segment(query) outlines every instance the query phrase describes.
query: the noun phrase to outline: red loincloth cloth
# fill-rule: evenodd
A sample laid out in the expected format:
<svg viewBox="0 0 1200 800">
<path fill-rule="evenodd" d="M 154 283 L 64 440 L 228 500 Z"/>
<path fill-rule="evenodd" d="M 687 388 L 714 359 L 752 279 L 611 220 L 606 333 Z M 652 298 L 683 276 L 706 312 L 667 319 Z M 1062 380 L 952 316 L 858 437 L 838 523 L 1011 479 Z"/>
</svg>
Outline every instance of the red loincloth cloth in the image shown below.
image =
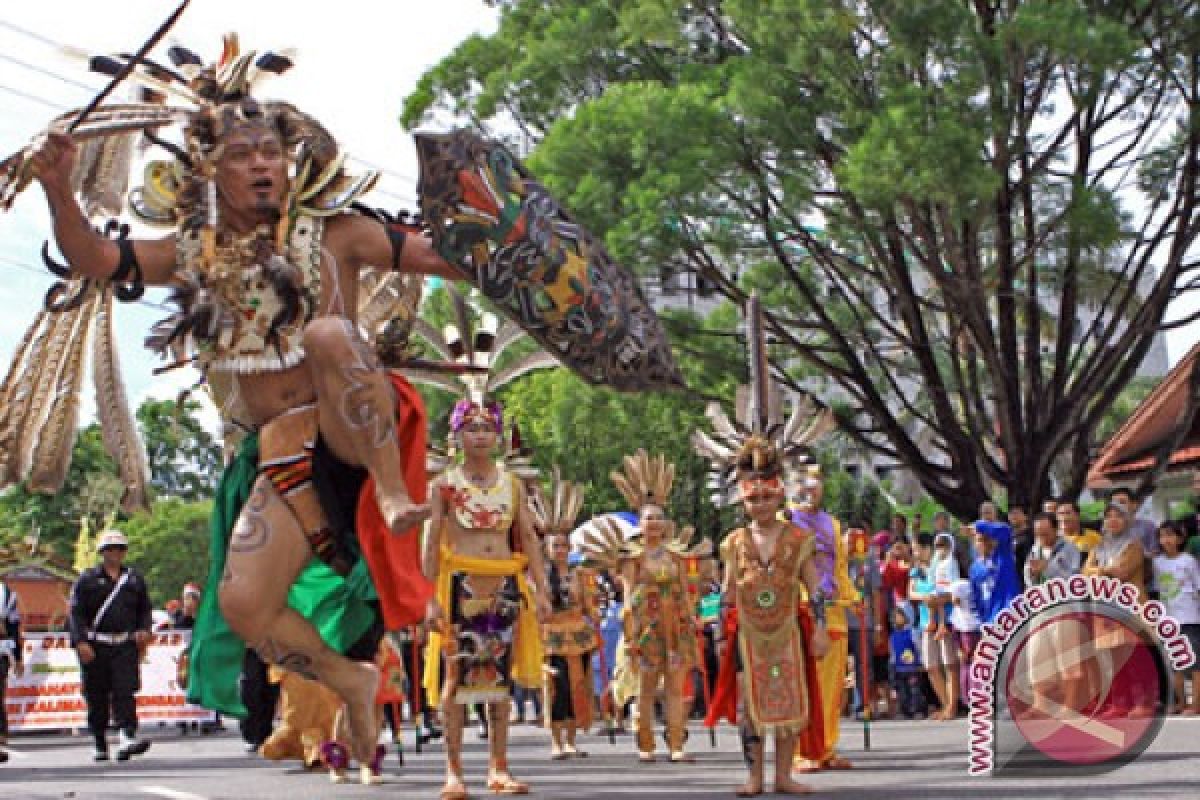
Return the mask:
<svg viewBox="0 0 1200 800">
<path fill-rule="evenodd" d="M 378 595 L 386 630 L 396 630 L 415 624 L 423 619 L 433 587 L 421 571 L 420 543 L 421 525 L 400 534 L 393 534 L 386 525 L 377 507 L 374 480 L 368 476 L 360 491 L 356 519 L 358 540 Z M 407 489 L 414 502 L 424 503 L 428 496 L 428 481 L 426 467 L 427 418 L 421 396 L 405 378 L 396 373 L 388 373 L 396 394 L 396 431 Z"/>
</svg>

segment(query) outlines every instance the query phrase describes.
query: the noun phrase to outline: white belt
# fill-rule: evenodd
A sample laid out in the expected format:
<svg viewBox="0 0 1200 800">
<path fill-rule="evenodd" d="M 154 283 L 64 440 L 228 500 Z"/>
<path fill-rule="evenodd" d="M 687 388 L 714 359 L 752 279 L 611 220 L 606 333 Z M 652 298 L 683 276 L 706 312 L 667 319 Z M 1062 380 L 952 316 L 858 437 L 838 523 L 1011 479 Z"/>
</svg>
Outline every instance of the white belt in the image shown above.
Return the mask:
<svg viewBox="0 0 1200 800">
<path fill-rule="evenodd" d="M 88 638 L 93 641 L 100 643 L 111 645 L 120 645 L 130 640 L 131 634 L 127 632 L 123 633 L 112 634 L 98 633 L 90 633 Z"/>
</svg>

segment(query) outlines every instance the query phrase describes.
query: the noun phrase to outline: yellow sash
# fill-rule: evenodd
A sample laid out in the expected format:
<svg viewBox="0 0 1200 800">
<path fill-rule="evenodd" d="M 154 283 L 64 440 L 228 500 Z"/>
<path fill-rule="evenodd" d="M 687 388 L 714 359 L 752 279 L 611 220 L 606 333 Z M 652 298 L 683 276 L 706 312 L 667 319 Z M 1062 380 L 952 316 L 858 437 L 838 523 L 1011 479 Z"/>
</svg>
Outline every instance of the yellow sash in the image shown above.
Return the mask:
<svg viewBox="0 0 1200 800">
<path fill-rule="evenodd" d="M 511 657 L 511 674 L 514 682 L 528 688 L 541 687 L 543 654 L 532 594 L 525 576 L 528 558 L 525 554 L 517 554 L 505 559 L 469 557 L 457 554 L 443 546 L 440 551 L 440 562 L 435 596 L 444 614 L 450 614 L 452 577 L 457 572 L 486 577 L 514 577 L 523 600 L 522 608 L 515 623 Z M 423 686 L 430 704 L 436 706 L 440 704 L 440 659 L 445 637 L 439 632 L 431 632 L 426 652 Z"/>
</svg>

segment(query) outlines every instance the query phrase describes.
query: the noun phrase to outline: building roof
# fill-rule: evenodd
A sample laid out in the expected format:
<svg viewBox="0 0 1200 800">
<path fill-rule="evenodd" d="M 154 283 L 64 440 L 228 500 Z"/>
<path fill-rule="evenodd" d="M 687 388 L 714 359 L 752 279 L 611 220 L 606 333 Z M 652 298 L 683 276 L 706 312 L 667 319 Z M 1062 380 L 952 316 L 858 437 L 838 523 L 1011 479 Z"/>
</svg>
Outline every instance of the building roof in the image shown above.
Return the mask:
<svg viewBox="0 0 1200 800">
<path fill-rule="evenodd" d="M 1134 481 L 1139 475 L 1152 467 L 1156 449 L 1173 434 L 1188 401 L 1192 371 L 1200 354 L 1200 343 L 1197 343 L 1133 412 L 1126 421 L 1101 449 L 1089 470 L 1087 484 L 1089 488 L 1106 488 Z M 1200 414 L 1196 414 L 1187 434 L 1168 460 L 1168 472 L 1192 471 L 1200 468 Z"/>
</svg>

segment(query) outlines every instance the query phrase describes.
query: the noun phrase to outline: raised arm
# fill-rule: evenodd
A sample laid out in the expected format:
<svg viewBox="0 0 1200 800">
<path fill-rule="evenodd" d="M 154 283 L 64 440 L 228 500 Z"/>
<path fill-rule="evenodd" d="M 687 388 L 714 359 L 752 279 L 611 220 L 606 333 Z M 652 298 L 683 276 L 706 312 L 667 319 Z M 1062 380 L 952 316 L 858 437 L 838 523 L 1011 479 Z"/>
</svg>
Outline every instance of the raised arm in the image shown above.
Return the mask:
<svg viewBox="0 0 1200 800">
<path fill-rule="evenodd" d="M 53 220 L 55 241 L 74 273 L 95 279 L 108 279 L 116 273 L 121 263 L 121 253 L 118 244 L 96 232 L 83 213 L 72 189 L 70 178 L 76 162 L 77 147 L 70 135 L 54 133 L 49 135 L 33 156 L 34 173 L 43 187 Z M 132 241 L 132 249 L 146 285 L 167 285 L 174 271 L 175 261 L 175 238 L 171 236 L 162 239 Z"/>
<path fill-rule="evenodd" d="M 409 273 L 440 276 L 448 279 L 461 280 L 463 275 L 434 251 L 431 240 L 423 234 L 406 234 L 401 237 L 390 235 L 388 229 L 375 219 L 359 214 L 343 214 L 330 219 L 326 228 L 326 245 L 337 253 L 347 253 L 358 269 L 367 267 L 388 268 Z M 395 251 L 399 243 L 400 252 Z"/>
</svg>

